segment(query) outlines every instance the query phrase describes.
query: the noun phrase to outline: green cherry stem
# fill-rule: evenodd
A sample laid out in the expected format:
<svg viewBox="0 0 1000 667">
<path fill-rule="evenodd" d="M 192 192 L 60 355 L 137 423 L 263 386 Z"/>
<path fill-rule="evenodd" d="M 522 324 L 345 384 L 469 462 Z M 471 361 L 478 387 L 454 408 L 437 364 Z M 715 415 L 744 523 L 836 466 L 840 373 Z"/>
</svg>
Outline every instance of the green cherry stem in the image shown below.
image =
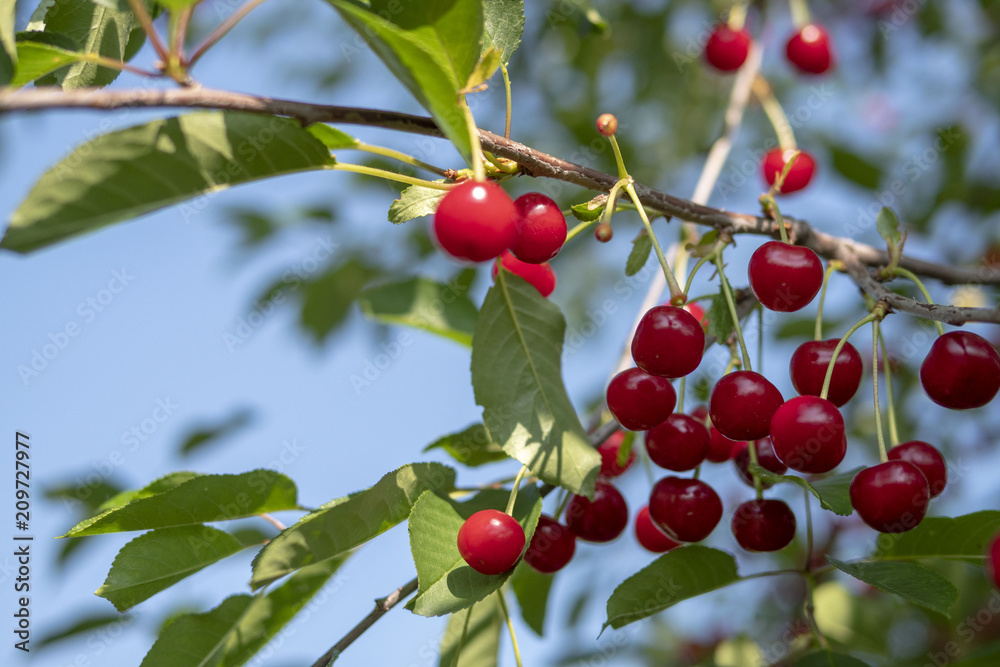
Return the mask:
<svg viewBox="0 0 1000 667">
<path fill-rule="evenodd" d="M 516 662 L 517 667 L 522 667 L 522 663 L 515 631 L 511 619 L 502 591 L 497 591 L 498 598 L 503 615 L 509 632 Z"/>
<path fill-rule="evenodd" d="M 732 291 L 728 281 L 725 275 L 724 270 L 721 251 L 716 254 L 715 263 L 720 280 L 724 296 L 733 321 L 742 356 L 742 368 L 748 371 L 752 369 L 749 353 L 744 339 Z"/>
<path fill-rule="evenodd" d="M 447 183 L 435 182 L 408 176 L 382 169 L 338 161 L 333 165 L 326 168 L 337 171 L 345 171 L 367 175 L 417 186 L 446 191 L 451 189 L 455 185 Z"/>
<path fill-rule="evenodd" d="M 612 146 L 617 165 L 618 173 L 620 179 L 625 179 L 629 176 L 624 164 L 622 155 L 617 141 L 614 135 L 610 135 L 609 140 Z"/>
<path fill-rule="evenodd" d="M 887 410 L 889 430 L 889 436 L 890 446 L 894 447 L 899 444 L 899 440 L 895 409 L 892 380 L 891 360 L 887 356 L 887 350 L 882 333 L 880 328 L 878 335 L 879 345 L 886 359 L 883 367 L 884 371 L 887 396 Z"/>
<path fill-rule="evenodd" d="M 812 520 L 810 491 L 803 489 L 807 532 L 806 541 L 806 560 L 803 571 L 808 573 L 811 569 L 812 554 L 814 546 L 814 540 Z"/>
<path fill-rule="evenodd" d="M 473 609 L 475 605 L 474 603 L 468 610 L 464 621 L 462 633 L 457 647 L 456 652 L 451 664 L 451 667 L 456 667 L 459 663 L 461 652 L 464 646 Z"/>
<path fill-rule="evenodd" d="M 888 461 L 887 454 L 882 426 L 882 422 L 879 401 L 878 377 L 879 371 L 879 319 L 875 318 L 872 324 L 872 336 L 873 358 L 872 368 L 873 384 L 874 414 L 879 452 L 880 462 L 884 463 Z"/>
<path fill-rule="evenodd" d="M 484 158 L 478 130 L 474 117 L 463 94 L 459 104 L 465 117 L 471 146 L 471 159 L 474 178 L 477 182 L 482 182 L 486 180 Z"/>
<path fill-rule="evenodd" d="M 730 29 L 738 32 L 744 28 L 747 12 L 747 3 L 743 1 L 738 2 L 734 3 L 730 11 L 727 23 Z"/>
<path fill-rule="evenodd" d="M 511 84 L 508 71 L 506 65 L 501 63 L 500 67 L 505 87 L 505 97 L 506 105 L 504 138 L 510 139 L 512 112 L 512 105 Z"/>
<path fill-rule="evenodd" d="M 758 320 L 758 372 L 763 374 L 764 356 L 764 311 L 763 306 L 758 304 L 757 308 Z"/>
<path fill-rule="evenodd" d="M 834 369 L 837 358 L 851 335 L 867 323 L 872 322 L 882 315 L 884 311 L 877 305 L 875 310 L 852 326 L 842 337 L 833 351 L 832 356 L 827 368 L 821 393 L 820 398 L 826 399 L 828 395 Z"/>
<path fill-rule="evenodd" d="M 224 37 L 247 15 L 255 8 L 266 0 L 248 0 L 235 11 L 214 29 L 195 50 L 191 56 L 187 59 L 187 66 L 190 68 L 213 46 Z"/>
<path fill-rule="evenodd" d="M 747 441 L 747 449 L 751 463 L 750 470 L 753 480 L 757 499 L 759 500 L 763 499 L 763 487 L 760 479 L 757 474 L 756 469 L 759 465 L 755 443 L 751 441 Z"/>
<path fill-rule="evenodd" d="M 676 278 L 668 263 L 666 258 L 654 232 L 648 217 L 632 183 L 632 179 L 628 177 L 628 182 L 625 186 L 626 191 L 636 206 L 637 210 L 649 236 L 670 290 L 671 296 L 671 303 L 682 304 L 686 301 L 685 293 L 681 289 L 677 282 Z M 610 138 L 614 141 L 614 137 Z"/>
<path fill-rule="evenodd" d="M 568 242 L 591 226 L 598 222 L 601 218 L 597 218 L 589 221 L 584 221 L 579 223 L 569 230 L 564 244 Z"/>
<path fill-rule="evenodd" d="M 822 286 L 818 300 L 818 307 L 814 332 L 814 340 L 818 342 L 822 340 L 822 321 L 825 299 L 830 276 L 836 268 L 836 261 L 831 261 L 827 266 L 825 270 L 823 279 Z"/>
<path fill-rule="evenodd" d="M 560 517 L 573 494 L 569 493 L 565 489 L 561 489 L 561 493 L 560 498 L 553 516 L 554 520 L 559 520 Z"/>
<path fill-rule="evenodd" d="M 686 386 L 686 376 L 681 378 L 678 384 L 677 397 L 677 402 L 675 410 L 676 413 L 680 414 L 684 412 L 684 401 Z"/>
<path fill-rule="evenodd" d="M 528 471 L 528 466 L 524 464 L 514 480 L 512 490 L 507 504 L 506 511 L 507 514 L 512 516 L 520 484 L 524 476 Z"/>
<path fill-rule="evenodd" d="M 684 288 L 684 294 L 688 294 L 692 286 L 696 274 L 703 265 L 713 260 L 713 254 L 710 253 L 698 259 L 700 260 L 695 264 L 687 278 Z M 693 300 L 688 299 L 688 303 Z"/>
<path fill-rule="evenodd" d="M 785 243 L 789 243 L 789 239 L 783 217 L 773 195 L 773 191 L 761 196 L 761 202 L 763 206 L 765 214 L 772 214 L 778 226 L 781 241 Z M 785 166 L 785 170 L 776 180 L 772 190 L 780 189 L 784 179 L 783 176 L 787 174 L 787 170 L 792 163 L 791 159 Z"/>
<path fill-rule="evenodd" d="M 806 25 L 810 22 L 810 15 L 807 2 L 806 0 L 790 0 L 790 10 L 794 24 L 798 29 Z"/>
<path fill-rule="evenodd" d="M 893 269 L 893 274 L 901 276 L 913 282 L 924 297 L 927 303 L 932 305 L 934 302 L 925 286 L 918 276 L 908 269 L 897 267 Z M 939 336 L 945 333 L 943 325 L 940 321 L 935 320 L 934 323 L 938 331 Z"/>
<path fill-rule="evenodd" d="M 365 143 L 359 141 L 354 147 L 355 149 L 396 160 L 410 165 L 436 174 L 444 178 L 447 172 L 443 169 L 422 161 L 407 154 L 393 149 Z"/>
<path fill-rule="evenodd" d="M 786 150 L 795 149 L 797 145 L 792 127 L 780 103 L 774 95 L 770 85 L 764 78 L 758 75 L 753 84 L 753 91 L 774 129 L 781 149 Z"/>
</svg>

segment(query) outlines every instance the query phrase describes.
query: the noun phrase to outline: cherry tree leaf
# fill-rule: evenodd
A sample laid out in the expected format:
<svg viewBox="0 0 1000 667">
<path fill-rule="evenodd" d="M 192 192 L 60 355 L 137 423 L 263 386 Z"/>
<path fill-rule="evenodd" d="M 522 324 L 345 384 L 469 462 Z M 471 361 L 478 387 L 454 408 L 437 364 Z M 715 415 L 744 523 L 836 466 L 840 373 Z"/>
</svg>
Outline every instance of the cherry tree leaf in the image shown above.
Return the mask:
<svg viewBox="0 0 1000 667">
<path fill-rule="evenodd" d="M 894 246 L 898 245 L 902 238 L 899 230 L 899 221 L 894 211 L 890 208 L 886 207 L 882 207 L 877 214 L 876 225 L 879 234 L 890 246 Z"/>
<path fill-rule="evenodd" d="M 950 609 L 958 599 L 958 591 L 952 583 L 938 573 L 915 563 L 882 561 L 849 563 L 827 556 L 829 562 L 843 572 L 884 592 L 894 594 L 913 604 L 938 613 L 946 617 L 950 617 Z"/>
<path fill-rule="evenodd" d="M 525 22 L 524 5 L 523 0 L 483 0 L 484 38 L 484 51 L 493 46 L 501 52 L 501 64 L 506 65 L 520 44 Z"/>
<path fill-rule="evenodd" d="M 450 283 L 445 285 L 419 276 L 405 280 L 372 287 L 365 290 L 358 296 L 358 304 L 364 314 L 370 318 L 384 323 L 408 326 L 427 331 L 454 341 L 468 347 L 471 343 L 478 315 L 478 311 L 461 286 Z"/>
<path fill-rule="evenodd" d="M 518 601 L 522 617 L 525 622 L 538 636 L 544 636 L 544 623 L 546 616 L 549 596 L 555 575 L 539 572 L 526 563 L 522 561 L 516 568 L 510 580 L 512 588 Z"/>
<path fill-rule="evenodd" d="M 394 224 L 400 224 L 413 219 L 434 214 L 440 202 L 448 191 L 418 186 L 409 186 L 402 191 L 399 198 L 393 201 L 388 212 L 388 220 Z M 435 182 L 444 182 L 442 179 Z"/>
<path fill-rule="evenodd" d="M 825 477 L 811 483 L 800 477 L 793 475 L 777 475 L 759 466 L 751 465 L 751 469 L 755 471 L 762 481 L 770 484 L 791 483 L 796 485 L 812 494 L 820 503 L 821 507 L 841 516 L 850 516 L 854 511 L 850 500 L 849 491 L 850 484 L 854 477 L 861 468 L 838 474 Z"/>
<path fill-rule="evenodd" d="M 426 452 L 441 448 L 458 462 L 470 467 L 475 467 L 509 458 L 499 445 L 493 442 L 485 428 L 482 424 L 475 424 L 462 431 L 444 436 L 426 447 L 421 451 Z"/>
<path fill-rule="evenodd" d="M 329 125 L 321 123 L 315 123 L 305 128 L 307 132 L 311 134 L 321 141 L 329 150 L 336 150 L 342 148 L 352 148 L 358 145 L 358 140 L 344 132 Z"/>
<path fill-rule="evenodd" d="M 651 239 L 646 231 L 642 230 L 633 241 L 633 245 L 626 263 L 625 272 L 626 276 L 633 276 L 639 272 L 647 262 L 650 256 L 652 245 Z"/>
<path fill-rule="evenodd" d="M 496 667 L 504 619 L 498 596 L 502 593 L 496 592 L 467 610 L 460 611 L 450 616 L 441 645 L 439 667 Z M 462 642 L 463 630 L 465 630 L 464 642 Z M 460 649 L 461 653 L 456 655 Z"/>
<path fill-rule="evenodd" d="M 150 497 L 174 488 L 192 479 L 203 476 L 199 473 L 184 471 L 176 471 L 159 478 L 139 489 L 121 491 L 104 501 L 97 509 L 98 513 L 102 513 L 108 510 L 121 507 L 135 500 Z"/>
<path fill-rule="evenodd" d="M 15 0 L 0 0 L 0 86 L 9 84 L 13 79 L 17 65 L 17 53 L 15 41 Z"/>
<path fill-rule="evenodd" d="M 886 559 L 940 558 L 966 561 L 983 566 L 987 549 L 992 540 L 1000 531 L 1000 511 L 986 510 L 952 518 L 944 517 L 927 517 L 914 529 L 901 534 L 880 534 L 873 558 Z"/>
<path fill-rule="evenodd" d="M 41 41 L 35 41 L 35 36 L 49 39 L 53 37 L 44 32 L 32 33 L 19 33 L 16 47 L 17 51 L 18 64 L 16 73 L 9 84 L 15 87 L 20 87 L 68 65 L 86 60 L 89 55 L 74 51 L 69 44 L 58 45 Z M 53 35 L 58 39 L 62 35 Z"/>
</svg>

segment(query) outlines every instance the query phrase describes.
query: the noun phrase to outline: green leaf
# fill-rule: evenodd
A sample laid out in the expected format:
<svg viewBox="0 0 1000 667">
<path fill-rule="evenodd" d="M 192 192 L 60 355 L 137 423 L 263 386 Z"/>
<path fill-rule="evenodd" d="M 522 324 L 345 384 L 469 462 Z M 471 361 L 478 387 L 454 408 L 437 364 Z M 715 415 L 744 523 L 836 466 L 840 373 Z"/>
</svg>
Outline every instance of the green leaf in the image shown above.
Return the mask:
<svg viewBox="0 0 1000 667">
<path fill-rule="evenodd" d="M 313 279 L 304 282 L 302 293 L 302 305 L 299 322 L 303 330 L 310 334 L 314 343 L 322 343 L 336 328 L 342 324 L 350 312 L 352 305 L 369 282 L 380 274 L 379 270 L 361 257 L 353 257 L 348 260 L 325 271 Z"/>
<path fill-rule="evenodd" d="M 760 478 L 762 482 L 766 482 L 771 484 L 792 483 L 809 492 L 820 501 L 821 507 L 841 516 L 850 516 L 853 512 L 853 507 L 850 500 L 849 491 L 850 484 L 854 477 L 861 468 L 823 478 L 810 484 L 803 478 L 793 475 L 776 475 L 759 466 L 750 465 Z"/>
<path fill-rule="evenodd" d="M 500 50 L 502 64 L 507 65 L 511 57 L 520 44 L 525 22 L 524 5 L 523 0 L 483 0 L 484 38 L 484 50 L 492 46 Z"/>
<path fill-rule="evenodd" d="M 886 240 L 890 246 L 894 246 L 898 245 L 902 238 L 899 230 L 899 221 L 894 211 L 890 208 L 883 206 L 879 211 L 876 221 L 877 230 L 881 237 Z"/>
<path fill-rule="evenodd" d="M 358 140 L 344 132 L 329 125 L 321 123 L 315 123 L 306 127 L 306 131 L 321 141 L 328 149 L 333 150 L 344 148 L 353 148 L 359 144 Z"/>
<path fill-rule="evenodd" d="M 240 410 L 218 423 L 197 429 L 188 434 L 183 441 L 179 449 L 181 455 L 187 455 L 208 445 L 230 436 L 250 423 L 252 416 L 252 411 Z"/>
<path fill-rule="evenodd" d="M 711 305 L 707 314 L 707 332 L 721 342 L 725 341 L 733 332 L 735 327 L 724 293 L 720 291 L 712 300 Z"/>
<path fill-rule="evenodd" d="M 444 436 L 427 446 L 421 451 L 426 452 L 439 448 L 443 449 L 458 462 L 470 467 L 476 467 L 509 458 L 499 445 L 493 442 L 485 428 L 482 424 L 475 424 L 461 431 Z"/>
<path fill-rule="evenodd" d="M 626 263 L 625 274 L 628 276 L 633 276 L 639 272 L 648 261 L 652 247 L 652 242 L 647 232 L 644 230 L 634 239 L 632 248 Z"/>
<path fill-rule="evenodd" d="M 409 522 L 410 545 L 417 571 L 419 584 L 418 595 L 406 606 L 419 615 L 434 616 L 457 612 L 474 604 L 500 588 L 512 573 L 485 576 L 469 567 L 460 554 L 456 543 L 457 533 L 466 519 L 478 510 L 505 507 L 510 492 L 501 489 L 482 491 L 469 501 L 460 503 L 426 491 L 414 505 Z M 522 486 L 518 494 L 513 514 L 521 523 L 529 544 L 541 511 L 541 496 L 535 486 Z"/>
<path fill-rule="evenodd" d="M 118 221 L 136 217 L 204 194 L 206 198 L 233 185 L 273 176 L 321 168 L 332 164 L 328 151 L 322 143 L 300 127 L 297 121 L 277 117 L 239 113 L 199 112 L 104 134 L 84 144 L 42 176 L 13 215 L 0 247 L 24 253 Z M 207 200 L 180 210 L 185 221 L 199 213 Z"/>
<path fill-rule="evenodd" d="M 484 423 L 492 438 L 509 454 L 527 466 L 544 481 L 561 486 L 576 494 L 591 495 L 600 465 L 600 456 L 589 442 L 564 386 L 561 371 L 561 356 L 566 323 L 558 307 L 540 295 L 536 289 L 517 276 L 500 271 L 483 304 L 473 338 L 472 363 L 472 383 L 477 404 L 483 407 Z"/>
<path fill-rule="evenodd" d="M 501 633 L 504 620 L 497 592 L 470 608 L 451 615 L 442 640 L 440 654 L 439 667 L 496 667 Z M 456 663 L 456 655 L 461 642 L 461 652 Z M 462 644 L 463 628 L 466 634 Z M 468 616 L 468 626 L 466 630 L 466 620 Z"/>
<path fill-rule="evenodd" d="M 870 667 L 867 663 L 861 661 L 846 654 L 838 653 L 828 653 L 824 651 L 821 651 L 811 654 L 794 663 L 794 667 Z"/>
<path fill-rule="evenodd" d="M 834 169 L 849 180 L 868 190 L 875 190 L 880 184 L 882 177 L 882 172 L 881 168 L 853 153 L 844 150 L 833 145 L 827 145 L 832 157 Z"/>
<path fill-rule="evenodd" d="M 632 452 L 636 436 L 636 432 L 632 431 L 625 431 L 621 444 L 619 447 L 616 459 L 617 466 L 624 470 Z"/>
<path fill-rule="evenodd" d="M 17 66 L 17 50 L 15 40 L 15 0 L 0 0 L 0 86 L 9 84 L 13 79 Z"/>
<path fill-rule="evenodd" d="M 491 47 L 484 51 L 481 59 L 477 64 L 465 85 L 463 92 L 476 92 L 478 88 L 486 83 L 495 73 L 500 66 L 501 60 L 501 53 L 498 49 Z"/>
<path fill-rule="evenodd" d="M 938 573 L 915 563 L 878 561 L 849 563 L 827 556 L 827 560 L 839 570 L 884 592 L 894 594 L 913 604 L 950 618 L 950 609 L 958 599 L 958 591 L 952 583 Z"/>
<path fill-rule="evenodd" d="M 134 617 L 128 614 L 124 615 L 118 613 L 110 614 L 88 614 L 68 625 L 45 634 L 37 640 L 36 647 L 40 649 L 60 641 L 109 626 L 126 627 L 134 622 Z"/>
<path fill-rule="evenodd" d="M 602 215 L 607 201 L 608 195 L 602 194 L 586 202 L 574 205 L 571 208 L 572 214 L 579 220 L 585 222 L 595 221 Z"/>
<path fill-rule="evenodd" d="M 726 586 L 739 580 L 735 559 L 728 553 L 702 546 L 692 545 L 670 551 L 627 579 L 615 589 L 607 603 L 607 620 L 603 627 L 619 628 L 664 610 L 682 601 Z"/>
<path fill-rule="evenodd" d="M 304 566 L 339 557 L 367 541 L 379 535 L 408 518 L 414 503 L 423 492 L 429 490 L 447 491 L 454 487 L 455 473 L 453 469 L 438 463 L 417 463 L 402 467 L 385 475 L 371 488 L 334 501 L 305 516 L 274 538 L 258 553 L 253 562 L 252 588 L 257 589 Z"/>
<path fill-rule="evenodd" d="M 47 36 L 47 33 L 19 33 L 17 47 L 18 68 L 16 74 L 10 82 L 12 86 L 19 87 L 31 82 L 70 64 L 86 60 L 87 55 L 54 45 L 29 39 L 34 36 Z"/>
<path fill-rule="evenodd" d="M 539 636 L 543 636 L 549 596 L 554 579 L 554 575 L 539 572 L 526 563 L 522 561 L 516 568 L 510 580 L 512 588 L 518 601 L 522 616 L 526 624 Z"/>
<path fill-rule="evenodd" d="M 195 5 L 202 0 L 157 0 L 157 2 L 166 8 L 172 11 L 179 11 Z"/>
<path fill-rule="evenodd" d="M 164 476 L 139 489 L 122 491 L 105 500 L 97 509 L 97 513 L 102 513 L 108 510 L 121 507 L 135 500 L 150 497 L 174 488 L 192 479 L 202 476 L 200 473 L 177 471 Z"/>
<path fill-rule="evenodd" d="M 96 591 L 97 595 L 110 601 L 119 611 L 123 612 L 204 568 L 243 549 L 244 545 L 233 535 L 208 526 L 199 525 L 167 528 L 150 531 L 130 541 L 118 553 L 103 585 Z"/>
<path fill-rule="evenodd" d="M 363 313 L 370 318 L 384 323 L 408 326 L 433 333 L 470 347 L 478 316 L 476 307 L 461 288 L 452 283 L 444 284 L 420 277 L 414 277 L 403 281 L 385 284 L 364 290 L 359 296 L 358 303 Z"/>
<path fill-rule="evenodd" d="M 400 197 L 391 203 L 388 213 L 388 220 L 394 224 L 400 224 L 413 219 L 434 214 L 440 202 L 448 191 L 418 186 L 409 186 L 402 191 Z M 444 182 L 442 179 L 435 182 Z"/>
<path fill-rule="evenodd" d="M 62 537 L 73 537 L 189 525 L 242 518 L 268 512 L 297 509 L 295 484 L 288 477 L 267 469 L 260 469 L 237 475 L 201 475 L 156 495 L 134 500 L 123 506 L 108 511 L 79 523 Z"/>
<path fill-rule="evenodd" d="M 1000 530 L 1000 511 L 985 510 L 953 518 L 941 517 L 926 518 L 913 530 L 900 534 L 880 534 L 876 551 L 872 558 L 889 559 L 936 558 L 960 560 L 983 565 L 988 546 Z"/>
</svg>

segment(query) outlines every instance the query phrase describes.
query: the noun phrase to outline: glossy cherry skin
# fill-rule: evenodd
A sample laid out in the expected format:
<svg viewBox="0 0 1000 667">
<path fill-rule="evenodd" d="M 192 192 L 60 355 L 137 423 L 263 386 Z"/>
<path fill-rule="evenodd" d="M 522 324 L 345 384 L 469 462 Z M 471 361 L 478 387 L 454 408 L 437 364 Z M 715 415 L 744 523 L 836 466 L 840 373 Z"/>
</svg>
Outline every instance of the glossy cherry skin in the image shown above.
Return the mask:
<svg viewBox="0 0 1000 667">
<path fill-rule="evenodd" d="M 808 24 L 804 26 L 789 39 L 786 45 L 786 55 L 789 61 L 801 71 L 810 74 L 823 74 L 831 68 L 833 60 L 829 36 L 823 28 L 815 24 Z"/>
<path fill-rule="evenodd" d="M 936 403 L 944 407 L 958 410 L 980 407 L 990 402 L 1000 389 L 1000 354 L 987 340 L 976 334 L 964 331 L 953 331 L 937 337 L 920 368 L 920 379 L 925 392 Z"/>
<path fill-rule="evenodd" d="M 654 523 L 673 540 L 681 542 L 697 542 L 706 538 L 714 529 L 721 519 L 723 511 L 722 503 L 717 493 L 707 484 L 701 480 L 680 478 L 671 476 L 659 480 L 652 489 L 649 504 L 649 514 Z"/>
<path fill-rule="evenodd" d="M 705 331 L 697 319 L 690 313 L 682 308 L 671 306 L 655 306 L 645 313 L 636 329 L 631 345 L 632 357 L 638 367 L 650 374 L 671 378 L 678 378 L 688 375 L 696 369 L 701 361 L 705 346 Z"/>
<path fill-rule="evenodd" d="M 989 545 L 987 555 L 986 564 L 990 579 L 994 586 L 1000 589 L 1000 534 Z"/>
<path fill-rule="evenodd" d="M 734 513 L 731 523 L 731 528 L 736 541 L 743 549 L 753 552 L 770 552 L 777 551 L 787 546 L 794 539 L 796 528 L 796 521 L 793 513 L 785 502 L 775 499 L 755 499 L 742 503 Z"/>
<path fill-rule="evenodd" d="M 789 468 L 777 457 L 769 438 L 764 438 L 753 442 L 756 451 L 758 464 L 765 469 L 775 474 L 784 475 Z M 750 458 L 749 448 L 745 442 L 733 458 L 733 462 L 739 477 L 750 487 L 754 487 L 753 478 L 749 470 Z M 771 484 L 763 481 L 762 488 L 769 488 Z"/>
<path fill-rule="evenodd" d="M 733 440 L 746 441 L 761 439 L 769 435 L 772 416 L 782 404 L 783 399 L 779 391 L 764 376 L 752 371 L 734 371 L 719 379 L 712 391 L 709 402 L 709 412 L 713 425 L 723 435 Z"/>
<path fill-rule="evenodd" d="M 710 448 L 710 435 L 704 425 L 686 414 L 672 414 L 662 423 L 647 431 L 645 440 L 646 450 L 651 461 L 662 468 L 680 472 L 694 469 L 704 461 Z"/>
<path fill-rule="evenodd" d="M 715 463 L 720 463 L 730 459 L 745 443 L 727 438 L 720 433 L 710 421 L 707 406 L 697 406 L 691 413 L 691 417 L 708 428 L 710 436 L 710 446 L 705 460 Z"/>
<path fill-rule="evenodd" d="M 621 426 L 626 429 L 636 431 L 649 429 L 664 421 L 672 413 L 676 403 L 676 394 L 668 379 L 651 375 L 637 368 L 624 370 L 614 377 L 608 387 L 606 397 L 609 410 Z"/>
<path fill-rule="evenodd" d="M 649 516 L 649 511 L 648 506 L 644 506 L 636 515 L 634 525 L 636 536 L 640 544 L 646 549 L 654 553 L 663 553 L 672 549 L 680 545 L 665 534 L 654 524 Z"/>
<path fill-rule="evenodd" d="M 541 515 L 527 550 L 524 555 L 524 560 L 537 571 L 545 573 L 553 573 L 563 568 L 574 557 L 576 537 L 574 533 L 551 517 L 545 515 Z"/>
<path fill-rule="evenodd" d="M 864 522 L 876 530 L 886 533 L 899 533 L 909 531 L 918 525 L 925 515 L 930 496 L 927 480 L 919 468 L 907 461 L 893 460 L 861 470 L 855 477 L 850 486 L 850 497 L 852 505 Z"/>
<path fill-rule="evenodd" d="M 566 221 L 557 204 L 549 197 L 540 193 L 529 193 L 514 199 L 514 205 L 517 211 L 517 240 L 511 249 L 514 256 L 521 261 L 534 264 L 542 264 L 552 259 L 558 254 L 566 240 L 567 232 Z"/>
<path fill-rule="evenodd" d="M 578 538 L 592 542 L 608 542 L 618 537 L 626 528 L 629 517 L 627 505 L 622 495 L 614 486 L 607 482 L 597 481 L 593 501 L 588 500 L 585 496 L 574 495 L 566 507 L 565 519 L 567 526 Z"/>
<path fill-rule="evenodd" d="M 770 436 L 774 450 L 779 459 L 791 469 L 806 473 L 823 473 L 832 470 L 842 461 L 846 453 L 846 437 L 843 416 L 834 404 L 828 400 L 812 396 L 800 396 L 787 400 L 775 413 L 771 422 Z"/>
<path fill-rule="evenodd" d="M 815 160 L 806 151 L 801 151 L 789 171 L 781 189 L 781 194 L 788 194 L 805 188 L 811 180 L 815 172 L 816 166 Z M 763 173 L 768 185 L 773 185 L 783 170 L 786 163 L 796 151 L 792 149 L 784 150 L 778 148 L 767 151 L 763 163 Z"/>
<path fill-rule="evenodd" d="M 492 181 L 478 182 L 469 180 L 458 184 L 447 193 L 439 204 L 433 220 L 434 235 L 443 250 L 453 257 L 478 262 L 494 259 L 517 241 L 517 211 L 511 199 L 501 187 Z"/>
<path fill-rule="evenodd" d="M 720 71 L 729 72 L 739 69 L 747 58 L 752 40 L 749 32 L 744 29 L 735 31 L 725 24 L 718 24 L 710 36 L 706 43 L 704 55 L 707 62 Z"/>
<path fill-rule="evenodd" d="M 931 498 L 937 497 L 944 489 L 947 483 L 947 466 L 941 452 L 927 442 L 915 440 L 902 443 L 890 449 L 887 454 L 889 460 L 900 460 L 907 461 L 915 465 L 924 475 L 927 479 Z"/>
<path fill-rule="evenodd" d="M 475 513 L 464 522 L 458 533 L 457 540 L 458 550 L 468 565 L 478 572 L 488 575 L 500 574 L 513 568 L 520 556 L 525 544 L 525 534 L 520 524 L 513 517 L 498 510 L 486 509 Z"/>
<path fill-rule="evenodd" d="M 694 302 L 683 305 L 683 309 L 688 312 L 700 323 L 703 328 L 706 328 L 708 323 L 707 314 L 703 308 Z"/>
<path fill-rule="evenodd" d="M 792 355 L 790 362 L 790 374 L 793 385 L 800 395 L 820 396 L 828 366 L 839 341 L 834 339 L 823 341 L 808 341 L 799 346 Z M 839 408 L 848 402 L 856 393 L 860 386 L 863 374 L 863 362 L 856 348 L 848 342 L 843 347 L 837 357 L 827 398 Z"/>
<path fill-rule="evenodd" d="M 813 250 L 800 246 L 795 246 L 779 241 L 768 241 L 761 246 L 753 253 L 748 266 L 748 275 L 751 288 L 764 307 L 777 312 L 793 312 L 801 309 L 810 303 L 819 291 L 822 285 L 824 270 L 821 262 Z"/>
<path fill-rule="evenodd" d="M 556 284 L 556 275 L 548 263 L 534 264 L 523 262 L 515 257 L 508 251 L 505 251 L 495 261 L 492 270 L 492 276 L 495 281 L 500 266 L 520 277 L 532 285 L 543 297 L 547 297 L 554 291 Z"/>
<path fill-rule="evenodd" d="M 618 464 L 618 458 L 619 451 L 623 443 L 625 435 L 623 431 L 616 431 L 603 443 L 597 447 L 602 460 L 600 475 L 607 478 L 612 478 L 620 476 L 632 465 L 635 460 L 635 449 L 630 450 L 628 457 L 623 466 Z"/>
</svg>

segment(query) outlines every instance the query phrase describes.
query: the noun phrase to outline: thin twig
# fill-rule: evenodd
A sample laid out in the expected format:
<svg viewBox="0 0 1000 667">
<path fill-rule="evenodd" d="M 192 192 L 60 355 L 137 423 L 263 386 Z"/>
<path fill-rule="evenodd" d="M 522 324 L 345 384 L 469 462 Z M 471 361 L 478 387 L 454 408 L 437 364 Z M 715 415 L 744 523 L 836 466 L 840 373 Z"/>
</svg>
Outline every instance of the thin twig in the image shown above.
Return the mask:
<svg viewBox="0 0 1000 667">
<path fill-rule="evenodd" d="M 128 0 L 131 10 L 140 24 L 157 54 L 165 66 L 169 61 L 170 54 L 152 23 L 152 20 L 142 0 Z"/>
<path fill-rule="evenodd" d="M 197 60 L 201 58 L 207 50 L 224 37 L 251 11 L 265 0 L 250 0 L 241 6 L 215 28 L 195 50 L 186 63 L 188 67 L 193 66 Z"/>
</svg>

